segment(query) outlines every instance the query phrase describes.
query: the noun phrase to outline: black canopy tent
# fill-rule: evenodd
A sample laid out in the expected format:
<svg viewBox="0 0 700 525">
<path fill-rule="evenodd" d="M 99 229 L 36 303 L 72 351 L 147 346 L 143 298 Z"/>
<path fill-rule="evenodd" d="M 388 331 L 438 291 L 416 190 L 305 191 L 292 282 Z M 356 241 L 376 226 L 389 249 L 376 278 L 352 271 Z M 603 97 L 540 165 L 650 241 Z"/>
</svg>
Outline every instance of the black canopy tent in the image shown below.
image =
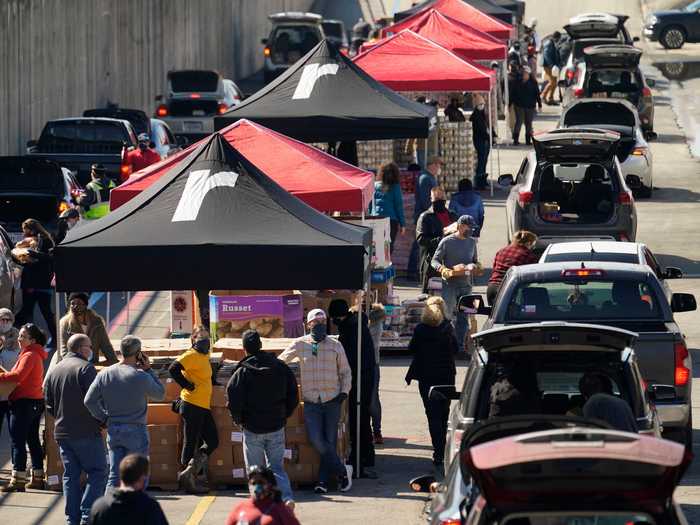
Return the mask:
<svg viewBox="0 0 700 525">
<path fill-rule="evenodd" d="M 241 119 L 248 119 L 303 142 L 327 142 L 411 138 L 424 138 L 428 136 L 432 119 L 437 115 L 435 108 L 411 101 L 377 82 L 363 71 L 333 45 L 324 40 L 292 66 L 280 77 L 225 114 L 215 118 L 215 128 L 219 130 Z"/>
</svg>

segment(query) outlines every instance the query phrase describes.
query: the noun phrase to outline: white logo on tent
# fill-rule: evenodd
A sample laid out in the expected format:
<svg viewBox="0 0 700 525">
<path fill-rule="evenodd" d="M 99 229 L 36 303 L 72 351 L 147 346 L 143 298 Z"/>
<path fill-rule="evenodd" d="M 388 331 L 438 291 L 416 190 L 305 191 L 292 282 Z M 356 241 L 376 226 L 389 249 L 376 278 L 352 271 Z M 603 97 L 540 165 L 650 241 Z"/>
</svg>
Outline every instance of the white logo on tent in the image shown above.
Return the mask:
<svg viewBox="0 0 700 525">
<path fill-rule="evenodd" d="M 203 201 L 207 193 L 211 190 L 217 187 L 235 187 L 236 182 L 239 175 L 234 172 L 227 172 L 223 171 L 210 175 L 210 170 L 197 170 L 191 172 L 188 177 L 186 185 L 174 214 L 171 222 L 179 222 L 192 221 L 196 220 Z"/>
<path fill-rule="evenodd" d="M 316 83 L 319 78 L 326 75 L 336 75 L 339 67 L 339 64 L 311 64 L 303 68 L 301 78 L 291 99 L 309 99 Z"/>
</svg>

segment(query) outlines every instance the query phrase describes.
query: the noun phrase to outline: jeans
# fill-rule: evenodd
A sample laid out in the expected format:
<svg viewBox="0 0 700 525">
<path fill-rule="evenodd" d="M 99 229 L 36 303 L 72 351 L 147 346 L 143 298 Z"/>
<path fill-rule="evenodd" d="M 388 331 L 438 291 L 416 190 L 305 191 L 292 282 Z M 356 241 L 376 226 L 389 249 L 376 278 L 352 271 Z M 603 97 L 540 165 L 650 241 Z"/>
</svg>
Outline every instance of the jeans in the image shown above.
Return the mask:
<svg viewBox="0 0 700 525">
<path fill-rule="evenodd" d="M 419 247 L 417 241 L 414 240 L 411 246 L 411 249 L 409 255 L 409 259 L 407 265 L 407 274 L 410 276 L 417 276 L 419 271 Z"/>
<path fill-rule="evenodd" d="M 304 416 L 306 429 L 309 440 L 320 456 L 319 482 L 328 483 L 330 476 L 340 477 L 346 474 L 346 470 L 337 453 L 337 430 L 340 417 L 341 402 L 336 400 L 325 403 L 318 403 L 304 402 Z"/>
<path fill-rule="evenodd" d="M 475 178 L 475 184 L 476 188 L 484 188 L 487 184 L 487 165 L 490 148 L 490 140 L 487 139 L 474 140 L 474 144 L 477 155 L 477 162 Z"/>
<path fill-rule="evenodd" d="M 525 128 L 525 139 L 528 144 L 531 140 L 533 127 L 533 121 L 535 112 L 535 108 L 524 108 L 516 106 L 516 120 L 513 133 L 513 138 L 514 142 L 519 142 L 520 131 L 524 122 Z"/>
<path fill-rule="evenodd" d="M 258 434 L 243 429 L 243 450 L 245 463 L 247 471 L 254 466 L 267 466 L 273 471 L 279 488 L 282 494 L 283 501 L 294 500 L 290 481 L 284 467 L 285 437 L 284 427 L 280 430 L 268 433 Z"/>
<path fill-rule="evenodd" d="M 458 301 L 461 296 L 471 294 L 472 288 L 471 284 L 453 283 L 443 280 L 442 283 L 442 290 L 441 295 L 446 304 L 448 314 L 455 325 L 455 331 L 458 343 L 458 347 L 460 352 L 464 351 L 464 342 L 468 327 L 467 324 L 467 317 L 465 313 L 457 310 L 457 305 Z"/>
<path fill-rule="evenodd" d="M 390 218 L 390 253 L 393 254 L 394 246 L 397 235 L 400 228 L 400 223 L 396 220 Z"/>
<path fill-rule="evenodd" d="M 68 525 L 78 525 L 89 521 L 90 512 L 93 502 L 104 494 L 107 478 L 107 466 L 105 446 L 100 436 L 75 439 L 59 439 L 58 444 L 64 469 L 63 480 L 63 491 L 65 499 L 65 512 Z M 80 481 L 82 471 L 86 473 L 87 481 L 84 492 L 81 488 Z"/>
<path fill-rule="evenodd" d="M 381 434 L 381 428 L 382 408 L 379 394 L 380 372 L 380 366 L 377 364 L 375 371 L 374 385 L 372 399 L 370 406 L 370 412 L 373 434 Z"/>
<path fill-rule="evenodd" d="M 183 423 L 183 434 L 184 438 L 181 456 L 181 463 L 185 467 L 194 456 L 196 447 L 200 447 L 208 457 L 218 447 L 219 443 L 217 429 L 212 415 L 211 410 L 183 401 L 181 411 Z M 200 445 L 203 440 L 204 444 Z"/>
<path fill-rule="evenodd" d="M 11 450 L 13 469 L 17 471 L 26 471 L 27 455 L 26 448 L 29 447 L 33 469 L 43 469 L 44 452 L 39 437 L 39 427 L 44 408 L 43 400 L 28 399 L 24 398 L 10 402 L 10 415 L 9 428 L 11 439 Z"/>
<path fill-rule="evenodd" d="M 433 448 L 433 461 L 437 464 L 442 463 L 444 459 L 450 404 L 450 400 L 430 400 L 428 396 L 431 387 L 436 385 L 430 382 L 419 382 L 419 390 L 423 403 L 428 423 L 429 431 Z"/>
<path fill-rule="evenodd" d="M 149 451 L 149 437 L 146 425 L 135 423 L 112 423 L 108 425 L 107 434 L 107 445 L 109 457 L 109 472 L 107 488 L 114 488 L 119 486 L 119 465 L 123 458 L 128 455 L 134 453 L 142 454 L 148 457 Z"/>
<path fill-rule="evenodd" d="M 18 327 L 24 324 L 34 322 L 34 315 L 35 305 L 38 303 L 40 311 L 47 325 L 51 338 L 51 346 L 56 346 L 56 322 L 52 306 L 53 290 L 49 289 L 22 289 L 22 296 L 23 304 L 19 313 L 17 314 L 15 323 Z"/>
<path fill-rule="evenodd" d="M 0 434 L 2 433 L 3 423 L 6 418 L 9 426 L 10 415 L 9 408 L 9 401 L 5 400 L 0 402 Z"/>
</svg>

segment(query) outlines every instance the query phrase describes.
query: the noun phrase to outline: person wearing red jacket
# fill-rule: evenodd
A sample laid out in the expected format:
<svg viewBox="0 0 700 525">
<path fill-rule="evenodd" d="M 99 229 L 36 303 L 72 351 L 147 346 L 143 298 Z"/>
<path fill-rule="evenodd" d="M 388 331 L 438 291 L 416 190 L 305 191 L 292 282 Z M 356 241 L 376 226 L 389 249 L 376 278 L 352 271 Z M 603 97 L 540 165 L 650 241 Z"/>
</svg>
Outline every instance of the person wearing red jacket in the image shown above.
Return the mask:
<svg viewBox="0 0 700 525">
<path fill-rule="evenodd" d="M 39 437 L 39 426 L 44 407 L 43 395 L 44 361 L 48 356 L 44 348 L 46 336 L 35 324 L 27 323 L 20 330 L 18 340 L 21 350 L 16 363 L 10 371 L 0 371 L 0 383 L 16 383 L 16 386 L 9 396 L 10 410 L 10 421 L 9 428 L 11 439 L 11 451 L 13 468 L 10 483 L 2 488 L 2 492 L 24 492 L 25 488 L 44 489 L 43 452 Z M 32 464 L 32 474 L 30 482 L 26 483 L 27 446 L 29 446 Z"/>
<path fill-rule="evenodd" d="M 128 153 L 128 161 L 132 168 L 132 174 L 155 163 L 160 161 L 161 157 L 154 149 L 150 147 L 150 139 L 146 132 L 138 135 L 138 148 Z"/>
<path fill-rule="evenodd" d="M 248 473 L 248 481 L 251 497 L 236 505 L 227 518 L 226 525 L 300 525 L 293 512 L 293 508 L 282 501 L 281 494 L 276 485 L 275 475 L 269 467 L 263 466 L 252 466 Z"/>
</svg>

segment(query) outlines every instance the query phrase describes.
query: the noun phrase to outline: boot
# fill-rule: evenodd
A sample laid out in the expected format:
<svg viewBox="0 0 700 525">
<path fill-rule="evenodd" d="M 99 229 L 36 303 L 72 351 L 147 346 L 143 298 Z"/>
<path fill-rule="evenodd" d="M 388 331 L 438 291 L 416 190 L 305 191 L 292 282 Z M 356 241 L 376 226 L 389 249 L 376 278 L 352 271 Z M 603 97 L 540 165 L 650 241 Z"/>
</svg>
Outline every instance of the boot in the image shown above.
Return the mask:
<svg viewBox="0 0 700 525">
<path fill-rule="evenodd" d="M 32 469 L 31 474 L 30 481 L 26 485 L 26 489 L 45 490 L 44 471 L 43 469 Z"/>
<path fill-rule="evenodd" d="M 1 489 L 3 493 L 18 492 L 25 492 L 26 476 L 26 471 L 20 471 L 12 470 L 10 483 Z"/>
<path fill-rule="evenodd" d="M 188 463 L 186 467 L 178 475 L 178 481 L 181 487 L 186 493 L 193 494 L 203 494 L 208 492 L 208 488 L 199 485 L 196 478 L 197 466 L 195 458 L 193 458 Z"/>
</svg>

